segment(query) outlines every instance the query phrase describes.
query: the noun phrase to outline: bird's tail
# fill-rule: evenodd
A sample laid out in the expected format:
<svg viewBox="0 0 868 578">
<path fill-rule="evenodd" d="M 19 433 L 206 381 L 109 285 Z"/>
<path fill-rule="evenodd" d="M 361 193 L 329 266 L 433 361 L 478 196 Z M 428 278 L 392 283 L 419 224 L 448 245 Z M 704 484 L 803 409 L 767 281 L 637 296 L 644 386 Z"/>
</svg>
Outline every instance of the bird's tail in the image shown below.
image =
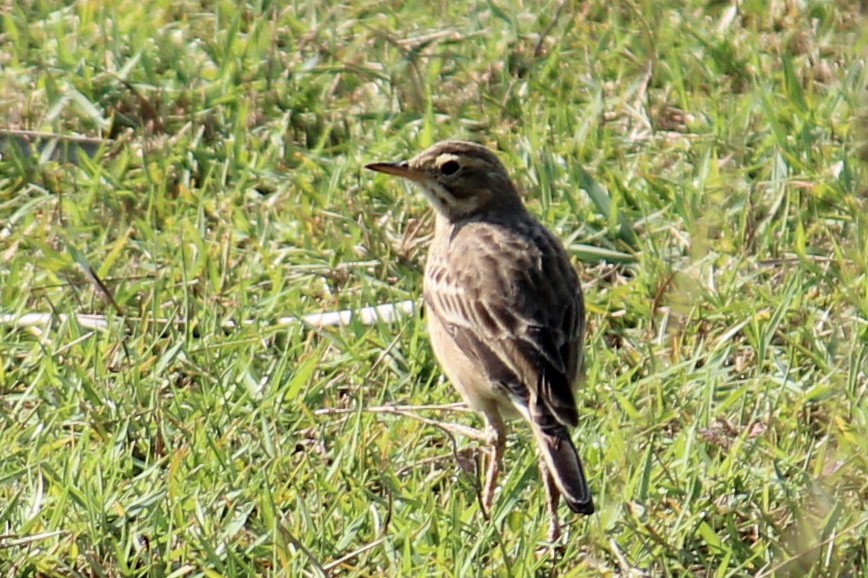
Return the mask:
<svg viewBox="0 0 868 578">
<path fill-rule="evenodd" d="M 591 495 L 577 451 L 570 438 L 568 430 L 564 426 L 549 428 L 545 431 L 536 424 L 531 424 L 533 429 L 541 455 L 560 493 L 564 498 L 569 508 L 574 512 L 587 515 L 593 514 L 595 510 Z"/>
</svg>

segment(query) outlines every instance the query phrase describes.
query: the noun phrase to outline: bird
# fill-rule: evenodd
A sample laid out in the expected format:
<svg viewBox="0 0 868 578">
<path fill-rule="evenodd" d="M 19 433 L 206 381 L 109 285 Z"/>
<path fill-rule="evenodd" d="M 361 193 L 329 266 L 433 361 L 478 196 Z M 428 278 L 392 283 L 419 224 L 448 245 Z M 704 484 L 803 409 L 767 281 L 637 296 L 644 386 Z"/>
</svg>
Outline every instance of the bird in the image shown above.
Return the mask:
<svg viewBox="0 0 868 578">
<path fill-rule="evenodd" d="M 518 415 L 529 423 L 538 447 L 540 475 L 545 489 L 549 519 L 548 539 L 553 542 L 561 536 L 558 508 L 561 495 L 571 511 L 589 516 L 596 510 L 579 455 L 569 433 L 579 423 L 575 392 L 582 371 L 585 306 L 579 278 L 561 241 L 528 211 L 503 164 L 491 150 L 480 144 L 458 140 L 438 142 L 409 160 L 366 164 L 367 169 L 406 179 L 417 185 L 435 212 L 434 233 L 424 270 L 423 293 L 430 344 L 442 370 L 470 407 L 484 416 L 491 452 L 482 493 L 483 510 L 490 513 L 505 448 L 507 429 L 505 419 Z"/>
</svg>

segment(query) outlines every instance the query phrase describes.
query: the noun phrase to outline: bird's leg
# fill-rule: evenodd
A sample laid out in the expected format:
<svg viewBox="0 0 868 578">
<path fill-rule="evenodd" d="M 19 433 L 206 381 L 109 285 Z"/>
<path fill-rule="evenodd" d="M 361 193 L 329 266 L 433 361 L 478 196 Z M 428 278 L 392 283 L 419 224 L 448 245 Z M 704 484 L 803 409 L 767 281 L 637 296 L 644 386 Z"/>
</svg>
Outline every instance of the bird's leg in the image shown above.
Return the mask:
<svg viewBox="0 0 868 578">
<path fill-rule="evenodd" d="M 499 474 L 506 441 L 506 428 L 503 420 L 497 410 L 485 411 L 485 416 L 489 426 L 489 440 L 492 450 L 489 462 L 486 480 L 483 492 L 483 506 L 487 514 L 491 512 L 496 484 Z"/>
<path fill-rule="evenodd" d="M 543 481 L 546 495 L 547 507 L 549 514 L 549 528 L 548 539 L 551 543 L 557 541 L 561 534 L 558 515 L 558 507 L 560 499 L 560 492 L 557 487 L 553 476 L 545 462 L 542 456 L 539 461 L 539 465 L 540 475 Z"/>
</svg>

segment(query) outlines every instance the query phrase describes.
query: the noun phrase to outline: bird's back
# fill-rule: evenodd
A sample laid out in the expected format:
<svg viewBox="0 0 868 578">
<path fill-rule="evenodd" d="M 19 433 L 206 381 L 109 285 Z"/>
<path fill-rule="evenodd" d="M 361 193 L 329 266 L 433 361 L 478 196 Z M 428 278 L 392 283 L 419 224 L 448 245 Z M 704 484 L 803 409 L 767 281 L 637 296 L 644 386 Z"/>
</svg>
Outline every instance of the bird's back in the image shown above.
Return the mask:
<svg viewBox="0 0 868 578">
<path fill-rule="evenodd" d="M 426 268 L 424 292 L 427 306 L 460 350 L 483 368 L 487 379 L 505 392 L 521 412 L 542 412 L 537 421 L 572 426 L 578 422 L 573 391 L 580 367 L 584 309 L 578 278 L 561 243 L 529 213 L 522 211 L 506 215 L 484 215 L 438 228 Z"/>
</svg>

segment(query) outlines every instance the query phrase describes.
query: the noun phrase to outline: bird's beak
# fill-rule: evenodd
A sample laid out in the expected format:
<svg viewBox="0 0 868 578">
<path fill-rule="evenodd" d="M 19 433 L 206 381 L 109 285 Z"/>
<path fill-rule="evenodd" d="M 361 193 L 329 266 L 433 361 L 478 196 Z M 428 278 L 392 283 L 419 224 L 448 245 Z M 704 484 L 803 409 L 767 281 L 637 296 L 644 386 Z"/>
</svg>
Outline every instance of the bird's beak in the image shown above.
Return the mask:
<svg viewBox="0 0 868 578">
<path fill-rule="evenodd" d="M 422 171 L 417 170 L 410 167 L 408 161 L 398 161 L 396 162 L 389 162 L 373 163 L 365 165 L 365 168 L 376 171 L 409 179 L 415 181 L 420 181 L 424 179 L 425 175 Z"/>
</svg>

